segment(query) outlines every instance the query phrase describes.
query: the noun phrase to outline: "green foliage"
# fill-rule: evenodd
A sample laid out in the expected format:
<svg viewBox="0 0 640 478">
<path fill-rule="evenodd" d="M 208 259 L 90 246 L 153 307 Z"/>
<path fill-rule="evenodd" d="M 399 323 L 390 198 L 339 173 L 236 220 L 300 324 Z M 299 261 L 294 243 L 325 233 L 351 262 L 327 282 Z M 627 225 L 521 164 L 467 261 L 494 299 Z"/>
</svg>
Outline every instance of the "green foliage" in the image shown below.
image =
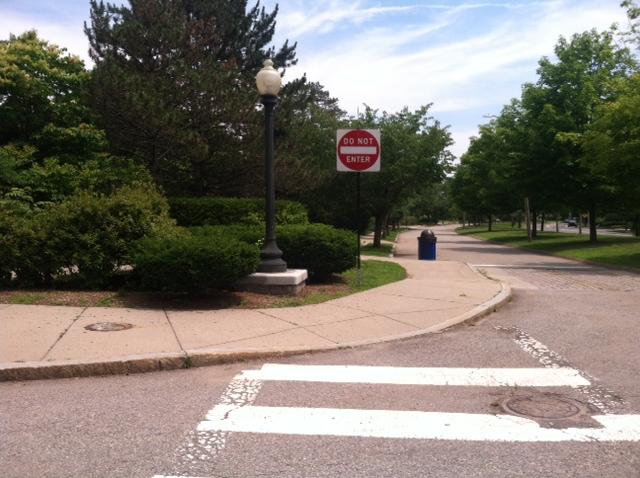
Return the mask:
<svg viewBox="0 0 640 478">
<path fill-rule="evenodd" d="M 1 274 L 6 282 L 8 270 L 16 273 L 16 284 L 31 286 L 51 283 L 55 280 L 59 282 L 71 282 L 82 287 L 110 287 L 118 268 L 127 264 L 128 257 L 134 242 L 145 237 L 164 237 L 176 234 L 173 222 L 169 217 L 167 201 L 150 185 L 124 186 L 110 196 L 96 195 L 85 192 L 77 193 L 66 200 L 24 217 L 8 214 L 0 215 L 0 262 L 2 266 Z"/>
<path fill-rule="evenodd" d="M 289 268 L 298 268 L 307 269 L 311 277 L 322 278 L 335 273 L 340 273 L 355 265 L 356 257 L 356 235 L 351 232 L 322 224 L 291 224 L 277 227 L 277 243 Z M 194 235 L 209 236 L 225 236 L 262 247 L 264 239 L 264 228 L 256 226 L 231 225 L 233 226 L 220 226 L 191 228 L 190 230 Z"/>
<path fill-rule="evenodd" d="M 517 208 L 510 169 L 509 157 L 503 153 L 508 132 L 501 117 L 486 125 L 481 126 L 479 136 L 471 138 L 469 149 L 461 158 L 461 162 L 451 182 L 451 189 L 452 195 L 458 206 L 468 214 L 483 216 L 489 216 L 512 211 Z"/>
<path fill-rule="evenodd" d="M 199 234 L 170 239 L 145 239 L 138 244 L 132 260 L 136 276 L 142 289 L 170 292 L 190 292 L 206 290 L 208 288 L 222 288 L 230 286 L 239 279 L 255 272 L 259 262 L 259 248 L 221 234 Z"/>
<path fill-rule="evenodd" d="M 25 214 L 35 209 L 41 209 L 52 203 L 58 203 L 79 191 L 108 194 L 126 184 L 152 181 L 146 170 L 132 161 L 112 156 L 107 153 L 106 133 L 90 123 L 91 117 L 86 99 L 89 75 L 80 59 L 66 54 L 64 50 L 39 39 L 34 31 L 0 42 L 0 110 L 3 120 L 0 124 L 0 206 Z"/>
<path fill-rule="evenodd" d="M 640 213 L 640 184 L 638 180 L 640 173 L 640 73 L 620 85 L 620 95 L 615 101 L 602 105 L 597 111 L 596 119 L 584 137 L 585 162 L 595 175 L 605 180 L 605 186 L 610 187 L 613 194 L 621 200 L 619 205 L 627 211 L 636 215 Z"/>
<path fill-rule="evenodd" d="M 18 36 L 11 35 L 9 40 L 0 41 L 0 111 L 3 120 L 0 124 L 0 145 L 15 141 L 30 141 L 33 135 L 39 133 L 47 124 L 51 123 L 64 127 L 74 126 L 89 119 L 89 111 L 84 101 L 89 74 L 85 69 L 82 61 L 77 57 L 68 55 L 65 50 L 38 38 L 35 31 L 30 31 Z"/>
<path fill-rule="evenodd" d="M 270 45 L 274 35 L 277 7 L 271 12 L 257 4 L 250 8 L 245 0 L 186 1 L 180 0 L 138 0 L 122 5 L 92 0 L 90 6 L 91 24 L 85 26 L 95 64 L 91 88 L 91 100 L 117 153 L 135 158 L 150 170 L 155 180 L 172 195 L 191 194 L 200 195 L 248 195 L 260 186 L 261 176 L 254 173 L 261 170 L 262 118 L 256 107 L 258 96 L 255 86 L 255 76 L 265 58 L 273 58 L 278 67 L 285 68 L 295 63 L 295 47 L 286 42 L 277 50 Z"/>
<path fill-rule="evenodd" d="M 224 225 L 233 224 L 264 224 L 265 204 L 264 199 L 211 197 L 199 197 L 195 198 L 170 198 L 169 202 L 171 209 L 171 214 L 180 226 Z M 308 222 L 306 209 L 299 203 L 288 201 L 276 201 L 277 224 L 303 224 Z"/>
<path fill-rule="evenodd" d="M 355 265 L 356 257 L 356 236 L 351 232 L 334 228 L 330 226 L 321 224 L 311 224 L 307 225 L 291 225 L 281 228 L 277 241 L 289 268 L 302 268 L 307 269 L 311 277 L 320 278 L 336 273 L 341 273 Z"/>
<path fill-rule="evenodd" d="M 591 241 L 596 241 L 595 219 L 597 210 L 615 204 L 616 192 L 611 182 L 615 172 L 602 164 L 617 162 L 612 153 L 612 142 L 623 141 L 621 136 L 607 140 L 608 133 L 602 129 L 611 127 L 604 118 L 607 103 L 616 103 L 622 91 L 620 86 L 626 84 L 638 65 L 628 50 L 617 45 L 611 32 L 600 33 L 594 30 L 575 35 L 570 39 L 561 38 L 555 48 L 555 60 L 544 57 L 539 62 L 537 83 L 523 85 L 522 96 L 505 107 L 499 117 L 481 128 L 479 137 L 473 139 L 452 183 L 452 191 L 458 206 L 465 212 L 476 215 L 511 212 L 519 207 L 525 197 L 529 198 L 532 212 L 532 236 L 537 236 L 535 225 L 538 213 L 570 209 L 588 211 L 592 219 L 590 231 Z M 635 120 L 627 114 L 626 120 Z M 618 192 L 617 199 L 623 198 Z"/>
<path fill-rule="evenodd" d="M 624 38 L 638 49 L 640 49 L 640 6 L 636 0 L 622 0 L 621 6 L 626 9 L 627 15 L 629 22 L 629 29 L 622 33 Z"/>
<path fill-rule="evenodd" d="M 453 156 L 447 149 L 453 142 L 447 127 L 443 127 L 439 122 L 429 115 L 430 104 L 411 112 L 406 108 L 398 113 L 392 114 L 384 112 L 380 115 L 377 111 L 367 107 L 363 116 L 352 122 L 352 127 L 367 128 L 377 128 L 381 130 L 383 161 L 380 173 L 365 175 L 362 186 L 364 204 L 368 205 L 375 219 L 374 238 L 374 245 L 379 248 L 382 229 L 393 209 L 401 206 L 408 197 L 423 189 L 428 184 L 442 181 L 450 169 Z"/>
<path fill-rule="evenodd" d="M 63 263 L 48 246 L 47 229 L 45 225 L 46 217 L 40 214 L 28 219 L 12 214 L 6 210 L 0 210 L 0 282 L 4 285 L 16 284 L 21 285 L 31 285 L 51 283 L 54 275 L 62 269 Z M 17 278 L 12 283 L 12 273 L 16 274 Z"/>
<path fill-rule="evenodd" d="M 106 151 L 108 144 L 107 144 L 105 132 L 90 124 L 82 123 L 76 126 L 66 127 L 59 126 L 49 123 L 39 132 L 33 135 L 32 139 L 37 148 L 40 157 L 54 156 L 64 163 L 76 163 L 81 162 L 91 157 L 96 154 Z"/>
</svg>

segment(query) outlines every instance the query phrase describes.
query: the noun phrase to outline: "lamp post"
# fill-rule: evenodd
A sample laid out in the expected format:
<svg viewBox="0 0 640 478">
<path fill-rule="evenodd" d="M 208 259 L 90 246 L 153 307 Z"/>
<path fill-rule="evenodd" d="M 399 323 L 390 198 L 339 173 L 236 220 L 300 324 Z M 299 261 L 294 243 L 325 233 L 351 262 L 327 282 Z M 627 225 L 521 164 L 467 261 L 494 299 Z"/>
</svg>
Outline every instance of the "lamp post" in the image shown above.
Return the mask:
<svg viewBox="0 0 640 478">
<path fill-rule="evenodd" d="M 277 101 L 277 96 L 281 86 L 281 77 L 277 70 L 273 68 L 273 62 L 268 59 L 264 61 L 263 67 L 256 76 L 256 84 L 261 96 L 261 101 L 264 106 L 265 116 L 265 172 L 266 194 L 265 202 L 266 224 L 265 242 L 261 254 L 261 262 L 258 268 L 258 272 L 269 273 L 285 272 L 288 268 L 282 257 L 282 252 L 278 247 L 276 243 L 275 218 L 276 214 L 275 199 L 275 187 L 273 158 L 274 142 L 274 128 L 273 111 Z"/>
</svg>

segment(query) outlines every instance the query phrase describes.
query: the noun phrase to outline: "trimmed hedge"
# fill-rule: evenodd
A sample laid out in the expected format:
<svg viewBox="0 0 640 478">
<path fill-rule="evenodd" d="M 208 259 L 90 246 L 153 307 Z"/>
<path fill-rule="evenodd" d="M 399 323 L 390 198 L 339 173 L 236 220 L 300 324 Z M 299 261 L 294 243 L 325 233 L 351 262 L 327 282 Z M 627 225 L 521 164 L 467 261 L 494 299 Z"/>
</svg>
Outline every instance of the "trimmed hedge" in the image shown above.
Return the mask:
<svg viewBox="0 0 640 478">
<path fill-rule="evenodd" d="M 257 225 L 265 223 L 264 214 L 265 206 L 264 199 L 213 197 L 194 197 L 192 198 L 169 198 L 171 216 L 176 219 L 178 225 L 187 227 L 211 225 L 230 225 L 234 224 Z M 308 213 L 301 203 L 280 200 L 276 202 L 277 218 L 277 224 L 308 224 Z"/>
<path fill-rule="evenodd" d="M 289 225 L 279 226 L 277 230 L 277 243 L 289 268 L 300 268 L 308 270 L 310 276 L 316 279 L 326 277 L 332 274 L 344 272 L 356 265 L 356 235 L 349 231 L 338 229 L 328 225 L 320 224 L 306 224 L 304 225 Z M 211 226 L 205 227 L 189 228 L 194 235 L 207 236 L 224 236 L 261 247 L 264 236 L 264 228 L 253 226 Z"/>
<path fill-rule="evenodd" d="M 291 225 L 282 227 L 280 234 L 277 239 L 278 244 L 282 251 L 285 260 L 290 268 L 302 268 L 307 269 L 310 275 L 315 278 L 323 278 L 335 273 L 342 273 L 356 265 L 357 243 L 356 235 L 349 231 L 338 229 L 328 225 L 320 224 L 310 224 L 308 225 Z"/>
<path fill-rule="evenodd" d="M 223 288 L 231 285 L 239 279 L 255 272 L 259 263 L 259 250 L 256 246 L 222 235 L 213 234 L 209 235 L 195 235 L 171 239 L 148 239 L 140 241 L 133 256 L 134 273 L 141 289 L 168 292 L 192 292 L 205 290 L 209 288 Z"/>
</svg>

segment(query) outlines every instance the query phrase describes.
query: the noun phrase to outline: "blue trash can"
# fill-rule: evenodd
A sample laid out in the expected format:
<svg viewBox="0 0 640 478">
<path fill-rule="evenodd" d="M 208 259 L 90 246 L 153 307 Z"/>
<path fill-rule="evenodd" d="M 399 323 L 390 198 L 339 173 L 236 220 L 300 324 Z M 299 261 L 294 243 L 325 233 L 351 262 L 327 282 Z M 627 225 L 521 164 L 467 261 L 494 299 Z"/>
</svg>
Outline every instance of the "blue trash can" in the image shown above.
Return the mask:
<svg viewBox="0 0 640 478">
<path fill-rule="evenodd" d="M 418 238 L 418 252 L 419 260 L 436 260 L 436 248 L 437 238 L 434 233 L 430 230 L 424 230 Z"/>
</svg>

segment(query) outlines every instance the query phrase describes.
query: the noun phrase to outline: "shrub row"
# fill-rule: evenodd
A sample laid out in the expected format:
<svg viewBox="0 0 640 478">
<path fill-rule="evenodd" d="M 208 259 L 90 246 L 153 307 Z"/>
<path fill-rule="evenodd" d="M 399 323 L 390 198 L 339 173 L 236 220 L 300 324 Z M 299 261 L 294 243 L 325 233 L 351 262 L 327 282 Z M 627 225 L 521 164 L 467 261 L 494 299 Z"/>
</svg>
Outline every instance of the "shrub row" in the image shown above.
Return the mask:
<svg viewBox="0 0 640 478">
<path fill-rule="evenodd" d="M 171 216 L 176 219 L 178 225 L 188 227 L 210 225 L 252 224 L 256 225 L 265 223 L 265 204 L 264 199 L 212 197 L 194 197 L 192 198 L 169 198 Z M 308 213 L 302 204 L 289 201 L 276 201 L 277 224 L 308 224 Z"/>
<path fill-rule="evenodd" d="M 137 284 L 141 289 L 172 292 L 192 292 L 212 288 L 230 286 L 239 279 L 254 272 L 259 264 L 259 250 L 257 246 L 226 237 L 215 235 L 188 235 L 184 237 L 165 239 L 147 239 L 140 241 L 132 258 Z"/>
<path fill-rule="evenodd" d="M 259 252 L 264 238 L 264 225 L 205 226 L 186 229 L 176 227 L 169 216 L 167 201 L 150 185 L 126 186 L 110 195 L 97 195 L 84 192 L 76 194 L 62 202 L 24 216 L 6 210 L 0 213 L 0 282 L 14 286 L 37 286 L 63 283 L 86 288 L 116 287 L 122 266 L 133 265 L 133 274 L 128 275 L 128 285 L 133 288 L 177 292 L 191 292 L 204 289 L 230 286 L 239 279 L 255 271 L 259 263 Z M 355 265 L 356 239 L 353 233 L 320 224 L 291 224 L 278 227 L 278 244 L 289 267 L 307 269 L 312 278 L 320 278 L 347 270 Z"/>
<path fill-rule="evenodd" d="M 352 232 L 335 228 L 322 224 L 307 224 L 305 225 L 287 225 L 279 226 L 277 230 L 277 243 L 289 268 L 300 268 L 307 269 L 311 277 L 317 279 L 336 273 L 340 273 L 356 265 L 356 236 Z M 215 226 L 191 228 L 190 231 L 195 235 L 217 237 L 225 236 L 234 239 L 261 246 L 264 239 L 264 228 L 253 226 L 236 226 Z"/>
</svg>

